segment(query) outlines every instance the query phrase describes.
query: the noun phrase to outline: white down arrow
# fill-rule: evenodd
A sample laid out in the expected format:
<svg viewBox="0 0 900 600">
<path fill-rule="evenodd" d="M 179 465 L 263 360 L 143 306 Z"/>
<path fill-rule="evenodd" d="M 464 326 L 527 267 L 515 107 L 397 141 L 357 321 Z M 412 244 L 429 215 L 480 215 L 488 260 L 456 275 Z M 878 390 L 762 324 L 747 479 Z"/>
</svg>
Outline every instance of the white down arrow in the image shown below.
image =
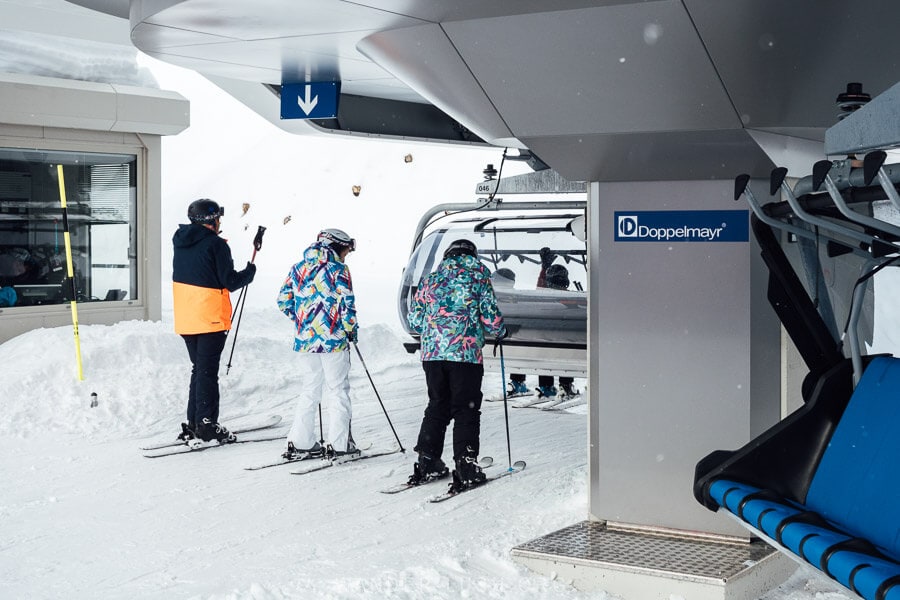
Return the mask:
<svg viewBox="0 0 900 600">
<path fill-rule="evenodd" d="M 318 103 L 318 94 L 310 99 L 311 91 L 311 85 L 304 85 L 305 93 L 305 99 L 301 99 L 298 95 L 297 101 L 298 105 L 305 114 L 308 116 Z"/>
</svg>

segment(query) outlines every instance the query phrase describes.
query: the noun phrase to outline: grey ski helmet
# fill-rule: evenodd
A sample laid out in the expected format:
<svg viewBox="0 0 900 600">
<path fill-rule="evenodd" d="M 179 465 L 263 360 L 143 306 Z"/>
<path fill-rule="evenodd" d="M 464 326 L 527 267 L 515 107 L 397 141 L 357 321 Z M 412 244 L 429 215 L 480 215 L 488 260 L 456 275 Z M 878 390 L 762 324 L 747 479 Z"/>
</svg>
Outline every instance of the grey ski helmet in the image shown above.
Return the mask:
<svg viewBox="0 0 900 600">
<path fill-rule="evenodd" d="M 199 199 L 192 202 L 188 207 L 187 216 L 192 223 L 210 223 L 224 215 L 224 208 L 219 206 L 217 203 L 209 199 Z"/>
<path fill-rule="evenodd" d="M 477 247 L 473 242 L 467 239 L 457 239 L 451 243 L 445 251 L 443 257 L 444 259 L 451 257 L 465 255 L 469 255 L 477 258 Z"/>
<path fill-rule="evenodd" d="M 317 241 L 325 243 L 333 247 L 336 251 L 340 249 L 347 248 L 351 251 L 355 251 L 356 247 L 355 239 L 350 237 L 347 233 L 342 230 L 334 228 L 321 230 L 317 237 Z"/>
</svg>

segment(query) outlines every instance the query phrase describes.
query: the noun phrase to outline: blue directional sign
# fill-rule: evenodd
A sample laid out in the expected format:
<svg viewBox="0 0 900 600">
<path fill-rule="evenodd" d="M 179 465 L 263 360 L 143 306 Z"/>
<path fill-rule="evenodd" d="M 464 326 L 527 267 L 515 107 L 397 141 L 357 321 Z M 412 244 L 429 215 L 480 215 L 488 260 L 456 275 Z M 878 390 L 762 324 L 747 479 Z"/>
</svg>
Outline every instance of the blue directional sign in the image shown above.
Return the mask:
<svg viewBox="0 0 900 600">
<path fill-rule="evenodd" d="M 696 211 L 620 211 L 614 212 L 615 230 L 614 241 L 620 242 L 749 242 L 749 212 L 745 210 L 700 210 Z"/>
<path fill-rule="evenodd" d="M 340 82 L 311 82 L 282 84 L 281 91 L 281 119 L 322 119 L 335 118 L 337 114 L 340 91 Z"/>
</svg>

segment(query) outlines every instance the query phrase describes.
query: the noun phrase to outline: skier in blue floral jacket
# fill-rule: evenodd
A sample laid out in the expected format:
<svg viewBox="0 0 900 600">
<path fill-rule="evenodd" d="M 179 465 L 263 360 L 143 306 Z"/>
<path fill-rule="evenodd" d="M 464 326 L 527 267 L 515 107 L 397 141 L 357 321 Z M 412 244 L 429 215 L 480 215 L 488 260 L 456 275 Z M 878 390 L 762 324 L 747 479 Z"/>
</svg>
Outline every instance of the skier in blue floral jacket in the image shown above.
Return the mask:
<svg viewBox="0 0 900 600">
<path fill-rule="evenodd" d="M 317 240 L 304 251 L 302 260 L 292 267 L 277 297 L 277 305 L 294 323 L 294 349 L 298 353 L 298 372 L 304 373 L 293 424 L 287 436 L 288 445 L 283 457 L 293 458 L 302 453 L 321 455 L 329 452 L 335 455 L 359 454 L 350 434 L 351 406 L 349 392 L 350 346 L 358 337 L 357 314 L 349 269 L 345 263 L 347 257 L 356 247 L 355 240 L 341 229 L 325 229 L 319 233 Z M 324 394 L 330 402 L 328 433 L 330 442 L 325 449 L 317 442 L 315 429 L 316 411 Z"/>
<path fill-rule="evenodd" d="M 482 349 L 486 332 L 496 337 L 502 337 L 505 331 L 488 270 L 477 258 L 477 247 L 470 240 L 460 239 L 451 243 L 436 271 L 427 276 L 419 287 L 408 315 L 409 325 L 420 334 L 421 356 L 429 396 L 415 449 L 420 454 L 409 482 L 414 485 L 449 475 L 449 471 L 441 459 L 447 426 L 453 419 L 453 448 L 455 467 L 452 486 L 460 489 L 481 483 L 486 478 L 477 464 L 480 430 L 481 383 L 483 378 Z"/>
</svg>

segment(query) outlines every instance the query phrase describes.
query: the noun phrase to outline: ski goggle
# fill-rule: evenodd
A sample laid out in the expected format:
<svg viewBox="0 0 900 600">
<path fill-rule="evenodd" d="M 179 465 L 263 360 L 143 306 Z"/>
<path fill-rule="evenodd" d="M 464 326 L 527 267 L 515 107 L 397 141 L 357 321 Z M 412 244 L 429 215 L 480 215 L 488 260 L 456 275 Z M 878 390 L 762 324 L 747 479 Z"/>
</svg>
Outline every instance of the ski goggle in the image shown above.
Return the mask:
<svg viewBox="0 0 900 600">
<path fill-rule="evenodd" d="M 221 218 L 224 216 L 225 211 L 224 207 L 220 207 L 216 212 L 209 213 L 201 216 L 196 216 L 190 218 L 194 222 L 211 222 Z"/>
</svg>

